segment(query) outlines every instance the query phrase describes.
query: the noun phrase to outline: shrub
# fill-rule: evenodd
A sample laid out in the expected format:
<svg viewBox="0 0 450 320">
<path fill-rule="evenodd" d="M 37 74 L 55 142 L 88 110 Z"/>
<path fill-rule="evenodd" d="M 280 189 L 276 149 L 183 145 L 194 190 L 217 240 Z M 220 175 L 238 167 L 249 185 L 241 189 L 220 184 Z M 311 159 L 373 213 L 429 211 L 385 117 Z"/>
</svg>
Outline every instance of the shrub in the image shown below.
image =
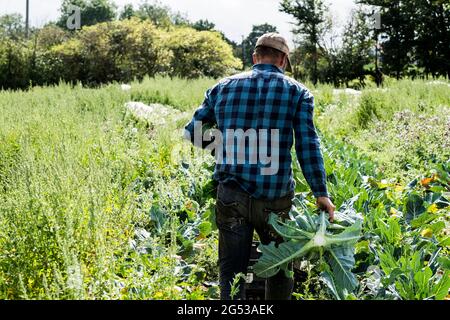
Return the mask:
<svg viewBox="0 0 450 320">
<path fill-rule="evenodd" d="M 169 32 L 168 42 L 167 45 L 173 56 L 171 63 L 170 75 L 189 78 L 195 78 L 203 76 L 217 78 L 229 73 L 234 69 L 240 69 L 242 65 L 241 61 L 233 56 L 232 48 L 224 41 L 218 32 L 208 31 L 203 31 L 199 32 L 191 28 L 181 27 Z"/>
<path fill-rule="evenodd" d="M 29 85 L 30 61 L 31 53 L 28 47 L 19 42 L 14 41 L 10 39 L 4 38 L 0 40 L 0 89 L 13 89 L 17 88 L 24 89 Z"/>
<path fill-rule="evenodd" d="M 373 94 L 369 93 L 362 96 L 361 100 L 357 114 L 358 123 L 361 128 L 367 128 L 370 122 L 379 118 L 379 111 L 382 106 L 382 101 L 377 97 Z"/>
<path fill-rule="evenodd" d="M 87 85 L 96 85 L 115 81 L 128 82 L 134 79 L 142 80 L 145 76 L 168 75 L 186 78 L 196 78 L 204 76 L 217 78 L 230 73 L 235 69 L 241 67 L 241 62 L 233 56 L 232 49 L 222 38 L 218 32 L 204 31 L 200 32 L 188 27 L 173 27 L 164 30 L 159 29 L 148 20 L 141 21 L 137 17 L 121 21 L 106 22 L 86 27 L 72 35 L 55 26 L 48 26 L 40 30 L 34 39 L 23 43 L 15 43 L 10 40 L 0 40 L 0 88 L 25 88 L 30 85 L 56 84 L 61 80 L 71 83 L 81 82 Z"/>
<path fill-rule="evenodd" d="M 167 34 L 158 29 L 149 21 L 138 22 L 138 20 L 131 20 L 130 24 L 133 26 L 131 35 L 130 36 L 133 41 L 133 46 L 129 49 L 130 73 L 140 80 L 141 80 L 147 75 L 154 77 L 157 74 L 165 74 L 169 68 L 170 61 L 172 54 L 164 44 Z"/>
<path fill-rule="evenodd" d="M 37 39 L 37 46 L 39 50 L 47 50 L 54 46 L 58 45 L 66 41 L 70 38 L 70 34 L 69 34 L 64 30 L 54 25 L 48 25 L 38 31 L 36 35 Z"/>
<path fill-rule="evenodd" d="M 89 84 L 97 84 L 114 81 L 130 81 L 135 77 L 141 79 L 147 74 L 152 76 L 166 68 L 168 52 L 161 45 L 160 37 L 161 33 L 148 21 L 143 22 L 134 19 L 130 20 L 110 22 L 84 28 L 74 39 L 51 49 L 58 62 L 56 68 L 59 69 L 58 64 L 71 72 L 71 74 L 63 73 L 63 79 L 69 81 L 79 80 Z"/>
</svg>

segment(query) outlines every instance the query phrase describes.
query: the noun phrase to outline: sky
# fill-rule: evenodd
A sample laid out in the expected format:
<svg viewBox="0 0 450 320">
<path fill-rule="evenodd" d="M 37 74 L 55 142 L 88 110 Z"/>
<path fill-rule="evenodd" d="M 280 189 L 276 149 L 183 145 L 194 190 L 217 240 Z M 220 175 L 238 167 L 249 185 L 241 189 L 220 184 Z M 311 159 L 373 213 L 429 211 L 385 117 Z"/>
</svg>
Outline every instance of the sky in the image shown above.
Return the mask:
<svg viewBox="0 0 450 320">
<path fill-rule="evenodd" d="M 195 21 L 202 19 L 207 19 L 216 24 L 216 29 L 223 31 L 227 37 L 236 42 L 240 42 L 243 35 L 248 35 L 255 24 L 269 23 L 277 27 L 279 32 L 287 37 L 291 44 L 293 37 L 291 31 L 293 27 L 291 23 L 292 19 L 289 15 L 279 12 L 279 0 L 160 0 L 160 2 L 171 7 L 173 11 L 178 11 L 186 15 L 190 20 Z M 30 21 L 33 26 L 41 26 L 50 21 L 54 20 L 58 17 L 61 0 L 30 0 Z M 336 20 L 342 25 L 348 17 L 351 10 L 355 5 L 353 0 L 326 0 L 331 6 L 331 11 Z M 0 15 L 11 13 L 22 13 L 25 17 L 25 6 L 26 0 L 0 0 Z M 143 0 L 113 0 L 121 8 L 128 3 L 132 3 L 137 7 Z"/>
</svg>

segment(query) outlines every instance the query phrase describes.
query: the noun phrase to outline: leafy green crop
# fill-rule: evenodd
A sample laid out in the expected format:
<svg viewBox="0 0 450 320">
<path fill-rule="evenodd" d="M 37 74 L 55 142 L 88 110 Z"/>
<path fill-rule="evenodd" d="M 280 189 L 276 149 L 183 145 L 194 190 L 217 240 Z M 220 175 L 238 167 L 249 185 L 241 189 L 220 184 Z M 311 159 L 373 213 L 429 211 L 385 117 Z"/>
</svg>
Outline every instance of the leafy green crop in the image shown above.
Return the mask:
<svg viewBox="0 0 450 320">
<path fill-rule="evenodd" d="M 359 239 L 362 229 L 362 218 L 350 210 L 336 215 L 337 224 L 329 224 L 325 211 L 316 216 L 305 207 L 300 211 L 295 208 L 290 212 L 290 220 L 280 221 L 277 215 L 272 214 L 269 219 L 269 224 L 286 240 L 277 247 L 274 241 L 268 245 L 260 245 L 261 257 L 254 268 L 257 275 L 265 278 L 273 276 L 283 269 L 287 277 L 293 277 L 293 272 L 289 269 L 289 265 L 293 260 L 304 257 L 314 263 L 319 262 L 323 280 L 337 299 L 344 298 L 358 287 L 358 280 L 351 270 L 355 267 L 354 246 Z"/>
</svg>

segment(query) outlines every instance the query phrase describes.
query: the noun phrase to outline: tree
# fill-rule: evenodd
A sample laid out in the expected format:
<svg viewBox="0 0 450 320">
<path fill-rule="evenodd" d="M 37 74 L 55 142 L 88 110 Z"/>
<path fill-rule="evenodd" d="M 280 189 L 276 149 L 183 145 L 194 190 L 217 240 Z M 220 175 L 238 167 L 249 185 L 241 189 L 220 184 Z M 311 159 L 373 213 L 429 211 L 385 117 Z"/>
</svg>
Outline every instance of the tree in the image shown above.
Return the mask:
<svg viewBox="0 0 450 320">
<path fill-rule="evenodd" d="M 37 41 L 37 45 L 39 49 L 46 50 L 50 50 L 54 46 L 60 44 L 69 39 L 70 33 L 63 29 L 51 23 L 52 24 L 48 24 L 41 29 L 36 32 Z"/>
<path fill-rule="evenodd" d="M 171 12 L 171 21 L 173 25 L 180 26 L 190 26 L 191 24 L 191 23 L 185 14 L 183 14 L 180 12 Z"/>
<path fill-rule="evenodd" d="M 63 0 L 62 4 L 60 9 L 61 15 L 57 24 L 59 27 L 66 28 L 67 21 L 73 13 L 72 6 L 77 6 L 80 8 L 81 20 L 81 26 L 87 26 L 94 25 L 98 23 L 111 21 L 116 18 L 116 14 L 117 6 L 110 0 Z"/>
<path fill-rule="evenodd" d="M 190 26 L 199 31 L 209 31 L 214 30 L 215 26 L 215 24 L 207 20 L 198 20 L 198 21 L 192 24 Z"/>
<path fill-rule="evenodd" d="M 16 39 L 20 38 L 24 36 L 24 23 L 22 15 L 18 14 L 7 14 L 0 17 L 0 37 L 6 37 L 12 39 Z"/>
<path fill-rule="evenodd" d="M 253 25 L 252 30 L 245 40 L 244 38 L 242 45 L 243 55 L 243 62 L 245 66 L 251 66 L 253 63 L 252 57 L 258 38 L 265 34 L 265 33 L 278 32 L 276 27 L 272 25 L 266 23 L 259 25 Z"/>
<path fill-rule="evenodd" d="M 160 27 L 169 27 L 172 23 L 172 15 L 170 7 L 162 5 L 160 2 L 156 1 L 152 4 L 147 1 L 145 3 L 141 4 L 136 12 L 136 16 L 142 19 L 149 19 L 155 26 Z"/>
<path fill-rule="evenodd" d="M 122 20 L 129 19 L 133 17 L 137 17 L 143 20 L 149 20 L 156 26 L 162 28 L 168 28 L 173 25 L 180 26 L 190 26 L 191 24 L 185 15 L 179 12 L 173 12 L 169 6 L 164 5 L 159 1 L 155 1 L 151 3 L 147 0 L 135 10 L 132 4 L 126 4 L 119 15 L 119 19 Z"/>
<path fill-rule="evenodd" d="M 6 38 L 0 38 L 0 89 L 25 89 L 29 86 L 30 66 L 30 58 L 32 54 L 31 50 L 22 43 L 10 38 L 4 37 Z"/>
<path fill-rule="evenodd" d="M 130 19 L 134 16 L 135 16 L 135 12 L 134 8 L 132 4 L 126 4 L 119 15 L 119 19 L 121 20 Z"/>
<path fill-rule="evenodd" d="M 415 59 L 419 67 L 423 68 L 425 75 L 440 76 L 438 75 L 450 77 L 450 4 L 443 1 L 422 1 L 416 4 L 417 13 L 415 21 Z"/>
<path fill-rule="evenodd" d="M 398 79 L 405 75 L 406 68 L 413 62 L 412 56 L 409 54 L 413 51 L 414 41 L 414 12 L 407 12 L 409 7 L 404 5 L 399 1 L 395 0 L 393 1 L 385 1 L 376 5 L 381 5 L 381 17 L 382 21 L 380 33 L 385 33 L 387 36 L 386 41 L 382 42 L 383 57 L 382 58 L 385 71 L 393 75 Z"/>
<path fill-rule="evenodd" d="M 223 39 L 221 33 L 214 31 L 204 31 L 200 32 L 188 27 L 174 28 L 167 40 L 167 44 L 172 54 L 171 69 L 170 75 L 186 78 L 208 77 L 217 78 L 221 77 L 226 74 L 233 73 L 237 69 L 242 67 L 240 60 L 234 57 L 232 49 Z"/>
<path fill-rule="evenodd" d="M 368 73 L 367 66 L 372 63 L 373 56 L 372 52 L 375 44 L 371 36 L 371 31 L 367 21 L 367 15 L 361 7 L 357 10 L 352 11 L 351 19 L 347 25 L 343 34 L 343 40 L 342 47 L 338 55 L 339 72 L 338 77 L 347 84 L 350 81 L 354 79 L 359 79 L 361 86 L 364 86 L 364 80 L 367 73 Z"/>
<path fill-rule="evenodd" d="M 307 70 L 311 72 L 313 84 L 317 84 L 318 80 L 318 71 L 319 51 L 322 49 L 321 42 L 325 33 L 329 31 L 331 27 L 331 22 L 327 15 L 329 9 L 323 0 L 282 0 L 280 7 L 280 11 L 284 12 L 294 17 L 296 27 L 293 32 L 300 37 L 300 41 L 306 46 L 311 54 L 310 57 L 312 60 L 312 70 Z"/>
</svg>

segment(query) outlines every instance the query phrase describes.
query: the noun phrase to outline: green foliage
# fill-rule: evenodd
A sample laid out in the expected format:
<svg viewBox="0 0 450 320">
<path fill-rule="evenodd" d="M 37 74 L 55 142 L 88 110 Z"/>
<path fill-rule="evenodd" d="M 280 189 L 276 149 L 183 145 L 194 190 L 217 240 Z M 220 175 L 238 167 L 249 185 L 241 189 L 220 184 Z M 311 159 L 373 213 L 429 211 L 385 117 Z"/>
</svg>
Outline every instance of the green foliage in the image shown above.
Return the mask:
<svg viewBox="0 0 450 320">
<path fill-rule="evenodd" d="M 120 112 L 108 117 L 108 122 L 103 122 L 106 107 L 118 110 L 125 98 L 118 90 L 106 89 L 102 93 L 62 86 L 57 88 L 37 89 L 27 94 L 2 92 L 0 105 L 2 180 L 0 219 L 2 227 L 0 233 L 0 295 L 4 298 L 84 298 L 86 285 L 95 276 L 100 282 L 90 288 L 99 294 L 108 286 L 102 279 L 110 278 L 109 266 L 114 260 L 114 253 L 123 249 L 127 242 L 125 235 L 130 232 L 130 223 L 137 214 L 132 210 L 131 195 L 126 189 L 133 179 L 133 167 L 136 163 L 129 154 L 131 145 L 126 136 L 114 131 L 120 129 Z M 18 225 L 17 221 L 28 221 Z"/>
<path fill-rule="evenodd" d="M 51 49 L 52 47 L 60 44 L 68 40 L 69 40 L 70 36 L 65 30 L 60 28 L 52 24 L 50 24 L 37 31 L 35 35 L 38 49 L 43 51 Z"/>
<path fill-rule="evenodd" d="M 50 25 L 38 31 L 32 41 L 17 43 L 5 38 L 0 41 L 0 86 L 6 88 L 26 88 L 31 85 L 55 84 L 61 80 L 72 83 L 82 82 L 87 85 L 96 85 L 115 81 L 128 82 L 134 79 L 142 80 L 146 76 L 154 77 L 159 74 L 175 77 L 196 78 L 205 76 L 218 78 L 233 72 L 233 70 L 241 68 L 241 64 L 233 55 L 231 47 L 223 40 L 222 35 L 214 31 L 204 31 L 200 32 L 188 27 L 174 27 L 167 30 L 158 29 L 148 20 L 131 19 L 102 23 L 84 28 L 71 37 L 63 29 Z"/>
<path fill-rule="evenodd" d="M 285 242 L 276 247 L 274 242 L 267 246 L 260 245 L 261 257 L 254 267 L 255 272 L 258 276 L 267 277 L 275 276 L 282 269 L 288 278 L 293 276 L 288 267 L 293 260 L 307 256 L 309 261 L 315 263 L 319 261 L 320 267 L 325 273 L 338 299 L 343 298 L 348 294 L 355 290 L 358 285 L 355 275 L 350 272 L 354 268 L 353 247 L 360 237 L 362 223 L 360 219 L 353 220 L 352 226 L 329 225 L 324 212 L 319 215 L 314 215 L 304 208 L 303 212 L 295 211 L 291 212 L 291 220 L 284 222 L 279 222 L 276 215 L 272 214 L 268 223 L 283 237 Z M 343 213 L 336 216 L 352 221 L 352 217 Z"/>
<path fill-rule="evenodd" d="M 81 81 L 88 84 L 96 84 L 114 81 L 130 81 L 134 77 L 141 79 L 146 75 L 153 76 L 158 72 L 163 70 L 168 63 L 167 58 L 168 52 L 160 44 L 162 35 L 150 22 L 139 22 L 135 20 L 125 20 L 127 21 L 106 23 L 84 28 L 75 38 L 61 45 L 52 48 L 52 52 L 60 63 L 55 67 L 61 70 L 67 69 L 62 78 L 67 81 Z"/>
<path fill-rule="evenodd" d="M 318 83 L 319 77 L 318 71 L 319 55 L 320 48 L 322 48 L 323 36 L 331 27 L 330 22 L 327 16 L 328 7 L 323 0 L 303 0 L 299 1 L 287 0 L 282 0 L 280 6 L 280 11 L 281 11 L 290 15 L 296 20 L 295 23 L 296 28 L 294 31 L 295 34 L 300 35 L 300 39 L 302 44 L 309 55 L 305 57 L 310 61 L 311 68 L 306 69 L 311 76 L 311 80 L 314 85 Z"/>
<path fill-rule="evenodd" d="M 358 79 L 361 84 L 364 85 L 365 77 L 367 73 L 366 66 L 370 64 L 374 58 L 372 52 L 375 45 L 374 41 L 370 38 L 371 34 L 367 21 L 367 16 L 363 10 L 360 8 L 357 10 L 353 11 L 351 19 L 345 29 L 343 36 L 343 44 L 337 55 L 337 77 L 340 81 L 334 80 L 335 85 L 339 85 L 341 81 L 347 84 L 354 79 Z"/>
<path fill-rule="evenodd" d="M 449 253 L 448 238 L 450 203 L 447 199 L 450 195 L 448 187 L 450 168 L 448 163 L 438 166 L 424 177 L 419 177 L 407 185 L 402 185 L 390 180 L 382 180 L 386 172 L 379 172 L 373 162 L 346 144 L 327 137 L 322 140 L 330 194 L 340 211 L 349 208 L 364 215 L 363 238 L 355 246 L 355 267 L 353 271 L 360 283 L 358 290 L 345 298 L 369 299 L 444 299 L 449 289 L 447 257 Z M 322 271 L 317 264 L 313 271 L 317 275 L 321 272 L 320 280 L 327 288 L 330 295 L 335 298 L 339 297 L 337 287 L 330 274 Z M 308 189 L 303 188 L 299 191 L 304 196 L 300 200 L 306 208 L 314 208 L 314 200 Z M 304 184 L 304 180 L 297 171 L 300 186 Z M 307 225 L 303 224 L 302 229 L 307 230 Z"/>
<path fill-rule="evenodd" d="M 240 287 L 245 280 L 245 274 L 241 273 L 239 273 L 233 278 L 233 282 L 231 284 L 231 289 L 230 296 L 233 301 L 237 295 L 238 295 L 240 291 Z"/>
<path fill-rule="evenodd" d="M 126 115 L 123 106 L 130 98 L 130 93 L 122 91 L 118 85 L 106 86 L 96 90 L 61 85 L 56 87 L 32 89 L 28 92 L 0 92 L 0 212 L 0 297 L 4 299 L 182 299 L 201 299 L 206 295 L 217 298 L 217 292 L 201 284 L 215 281 L 217 254 L 216 232 L 213 225 L 214 208 L 208 200 L 210 195 L 205 192 L 210 179 L 210 170 L 201 162 L 194 162 L 188 157 L 190 150 L 188 144 L 179 149 L 178 122 L 151 129 L 140 125 Z M 152 87 L 173 96 L 184 86 L 188 87 L 186 80 L 148 79 L 143 84 L 133 83 L 133 93 Z M 190 85 L 197 92 L 175 97 L 181 107 L 200 104 L 208 82 L 200 80 L 200 84 Z M 189 170 L 184 169 L 174 152 L 180 157 L 184 154 Z M 189 220 L 176 219 L 184 213 L 188 214 Z M 149 141 L 149 130 L 153 131 L 153 138 Z"/>
<path fill-rule="evenodd" d="M 135 13 L 135 15 L 142 19 L 148 19 L 155 25 L 161 27 L 168 27 L 172 24 L 171 17 L 171 12 L 169 7 L 163 6 L 160 2 L 156 2 L 152 4 L 145 2 L 139 8 Z"/>
<path fill-rule="evenodd" d="M 156 76 L 132 83 L 130 91 L 122 91 L 117 83 L 92 89 L 64 84 L 45 88 L 35 87 L 26 92 L 0 91 L 0 262 L 0 299 L 218 299 L 217 234 L 214 224 L 214 184 L 210 182 L 213 159 L 209 154 L 194 160 L 191 146 L 180 141 L 180 131 L 191 116 L 191 110 L 202 102 L 205 90 L 216 82 L 212 78 L 193 80 Z M 355 245 L 353 253 L 334 251 L 336 258 L 324 252 L 323 259 L 307 265 L 307 280 L 295 297 L 311 299 L 335 298 L 358 299 L 446 299 L 449 286 L 449 261 L 450 165 L 448 161 L 447 125 L 448 83 L 427 83 L 420 81 L 389 82 L 385 90 L 364 89 L 363 94 L 377 98 L 378 121 L 371 122 L 365 130 L 359 127 L 356 115 L 360 107 L 361 98 L 340 90 L 337 95 L 329 85 L 314 88 L 318 115 L 316 122 L 322 133 L 322 145 L 330 194 L 342 215 L 336 215 L 339 224 L 328 224 L 326 236 L 337 237 L 346 226 L 352 225 L 349 212 L 359 212 L 363 214 L 362 237 Z M 314 211 L 314 199 L 296 162 L 294 169 L 298 213 L 294 228 L 309 231 L 311 223 L 304 213 Z M 150 121 L 142 121 L 125 111 L 123 104 L 131 100 L 169 104 L 186 113 L 167 108 L 171 112 L 166 118 L 156 112 Z M 340 283 L 355 284 L 349 270 L 356 278 L 358 287 L 349 295 L 339 293 Z M 407 170 L 395 162 L 396 158 L 415 165 Z M 309 215 L 317 227 L 320 216 Z M 273 220 L 273 224 L 280 229 L 287 227 Z"/>
<path fill-rule="evenodd" d="M 205 20 L 201 19 L 192 24 L 191 23 L 191 27 L 198 31 L 210 31 L 215 29 L 215 25 L 214 23 L 207 20 L 207 19 Z"/>
<path fill-rule="evenodd" d="M 367 128 L 372 121 L 378 120 L 381 107 L 382 107 L 382 101 L 374 95 L 368 94 L 370 95 L 363 95 L 360 103 L 359 108 L 356 114 L 359 126 L 364 129 Z"/>
<path fill-rule="evenodd" d="M 336 94 L 330 99 L 329 95 L 324 96 L 328 89 L 321 89 L 316 102 L 320 107 L 317 122 L 326 135 L 332 135 L 352 144 L 365 153 L 378 163 L 380 170 L 385 172 L 387 176 L 398 178 L 405 182 L 426 171 L 432 169 L 438 164 L 444 162 L 449 158 L 450 148 L 449 144 L 448 117 L 442 115 L 449 113 L 450 98 L 448 91 L 448 84 L 444 81 L 431 82 L 404 80 L 399 82 L 389 83 L 389 87 L 384 89 L 368 89 L 363 91 L 361 95 L 343 94 Z"/>
<path fill-rule="evenodd" d="M 24 23 L 22 15 L 18 14 L 8 14 L 0 16 L 0 38 L 8 38 L 16 40 L 24 36 L 25 31 L 24 28 Z"/>
<path fill-rule="evenodd" d="M 27 88 L 29 85 L 31 69 L 30 71 L 31 64 L 30 61 L 32 57 L 32 51 L 21 42 L 6 38 L 0 38 L 0 88 L 6 89 L 13 88 Z"/>
<path fill-rule="evenodd" d="M 324 154 L 327 166 L 332 168 L 333 176 L 328 176 L 331 194 L 336 203 L 341 203 L 344 197 L 355 196 L 341 206 L 362 212 L 364 216 L 363 239 L 356 246 L 356 272 L 361 284 L 355 297 L 365 299 L 444 299 L 450 287 L 448 279 L 448 268 L 444 262 L 448 254 L 448 216 L 450 207 L 448 187 L 450 168 L 446 162 L 425 176 L 430 178 L 418 178 L 407 185 L 403 185 L 378 178 L 384 175 L 376 172 L 375 167 L 367 159 L 355 156 L 353 152 L 339 143 L 325 139 L 326 150 Z M 343 192 L 344 187 L 349 190 L 351 194 Z M 330 282 L 328 278 L 324 280 L 328 287 Z M 357 179 L 352 177 L 356 173 Z M 308 201 L 306 205 L 313 205 Z"/>
<path fill-rule="evenodd" d="M 243 42 L 242 45 L 244 52 L 242 56 L 244 57 L 244 66 L 253 66 L 253 61 L 252 57 L 258 38 L 267 33 L 278 32 L 276 27 L 272 25 L 266 23 L 266 24 L 257 25 L 253 25 L 252 30 Z"/>
<path fill-rule="evenodd" d="M 376 82 L 383 74 L 399 79 L 403 77 L 448 77 L 450 69 L 448 59 L 450 45 L 448 22 L 450 15 L 450 8 L 442 1 L 423 2 L 419 4 L 413 1 L 357 0 L 360 5 L 353 13 L 349 21 L 340 35 L 343 41 L 338 46 L 332 39 L 337 37 L 331 31 L 332 21 L 328 18 L 329 11 L 322 1 L 311 0 L 305 1 L 296 1 L 286 0 L 281 2 L 281 11 L 294 17 L 297 28 L 294 32 L 300 36 L 296 39 L 299 45 L 293 54 L 294 76 L 300 79 L 310 79 L 315 84 L 319 82 L 332 83 L 336 86 L 343 85 L 360 88 L 366 86 L 367 74 Z M 373 21 L 378 10 L 381 16 L 381 29 L 375 29 L 369 25 L 369 21 Z M 375 55 L 374 51 L 376 42 L 379 44 L 378 73 L 375 67 Z M 376 5 L 377 9 L 366 5 Z"/>
<path fill-rule="evenodd" d="M 125 4 L 122 10 L 119 14 L 119 18 L 120 20 L 131 19 L 135 14 L 134 8 L 132 4 Z"/>
<path fill-rule="evenodd" d="M 236 69 L 240 69 L 241 65 L 240 61 L 234 57 L 230 46 L 223 41 L 221 36 L 218 32 L 203 31 L 199 32 L 189 28 L 177 28 L 170 36 L 168 40 L 168 49 L 172 52 L 173 56 L 170 73 L 173 76 L 192 78 L 196 78 L 202 76 L 217 78 L 225 74 L 230 73 Z"/>
<path fill-rule="evenodd" d="M 152 22 L 157 27 L 165 29 L 175 25 L 181 25 L 185 26 L 190 25 L 190 23 L 187 18 L 178 12 L 173 12 L 169 6 L 164 5 L 159 1 L 156 0 L 151 3 L 147 0 L 139 5 L 138 9 L 134 9 L 133 5 L 129 4 L 125 5 L 119 17 L 121 20 L 128 19 L 133 17 L 137 17 L 142 20 L 148 20 Z"/>
<path fill-rule="evenodd" d="M 117 8 L 113 1 L 107 0 L 64 0 L 61 5 L 60 11 L 61 15 L 58 21 L 58 26 L 62 28 L 66 28 L 67 21 L 74 12 L 70 10 L 71 6 L 77 6 L 80 8 L 81 22 L 81 26 L 89 26 L 94 25 L 98 23 L 110 21 L 114 20 L 116 16 L 116 12 Z"/>
<path fill-rule="evenodd" d="M 423 67 L 422 74 L 434 76 L 449 76 L 449 63 L 448 59 L 450 42 L 448 23 L 450 16 L 450 9 L 445 1 L 435 1 L 425 2 L 386 0 L 360 0 L 359 3 L 378 6 L 381 14 L 381 29 L 379 33 L 385 36 L 382 42 L 383 50 L 382 55 L 384 72 L 398 79 L 409 74 L 409 70 L 414 70 L 413 66 Z"/>
<path fill-rule="evenodd" d="M 204 92 L 209 88 L 214 85 L 215 81 L 213 79 L 203 78 L 194 80 L 182 78 L 172 78 L 157 76 L 154 78 L 147 78 L 141 83 L 134 83 L 130 91 L 131 101 L 140 101 L 148 104 L 155 103 L 174 106 L 181 111 L 186 111 L 190 110 L 194 107 L 198 107 L 202 102 L 204 98 Z"/>
</svg>

